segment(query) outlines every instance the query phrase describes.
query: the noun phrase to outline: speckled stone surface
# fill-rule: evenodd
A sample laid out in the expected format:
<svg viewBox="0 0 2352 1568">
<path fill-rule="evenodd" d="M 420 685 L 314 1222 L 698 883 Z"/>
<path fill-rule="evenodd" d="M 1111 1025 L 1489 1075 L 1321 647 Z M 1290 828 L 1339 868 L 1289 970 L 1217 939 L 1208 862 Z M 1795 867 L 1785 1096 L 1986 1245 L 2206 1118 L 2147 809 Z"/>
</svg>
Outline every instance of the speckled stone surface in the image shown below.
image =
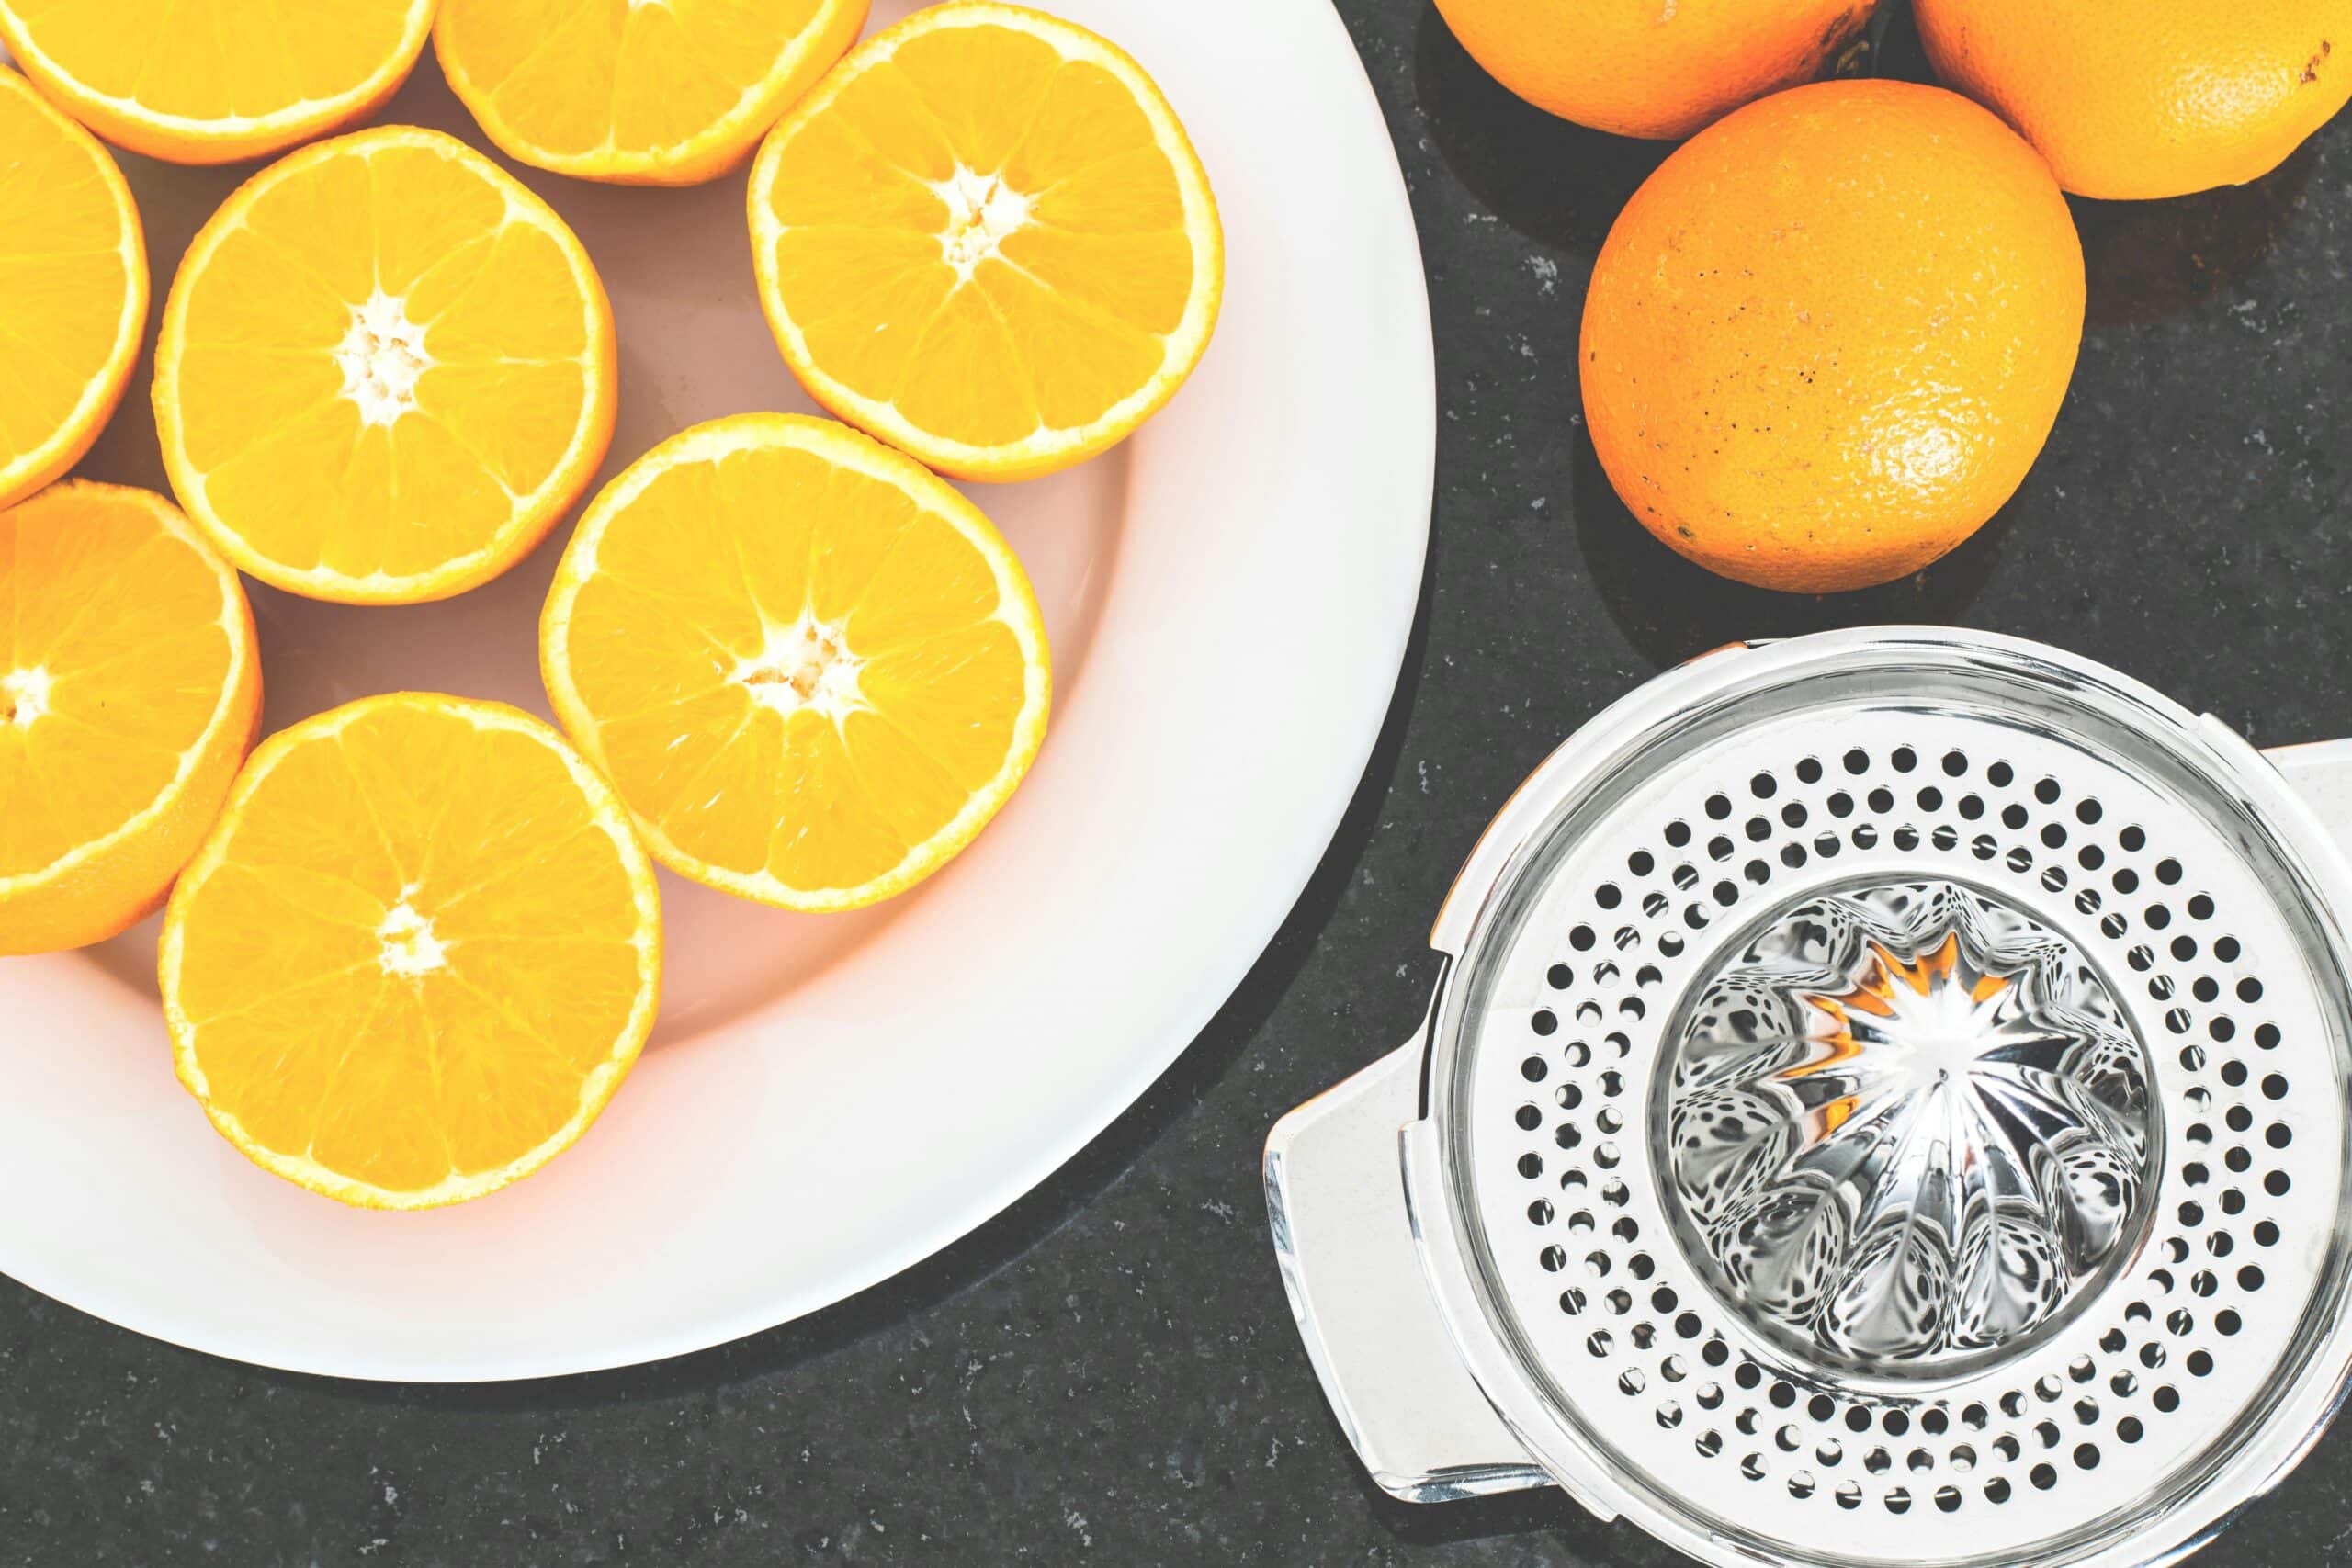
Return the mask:
<svg viewBox="0 0 2352 1568">
<path fill-rule="evenodd" d="M 1289 1321 L 1266 1240 L 1256 1157 L 1268 1124 L 1404 1035 L 1426 1000 L 1426 924 L 1478 829 L 1521 776 L 1582 719 L 1661 666 L 1736 637 L 1896 620 L 1956 623 L 2045 638 L 2115 664 L 2269 744 L 2352 731 L 2352 116 L 2254 187 L 2144 207 L 2077 206 L 2090 266 L 2090 325 L 2073 390 L 2046 454 L 2004 516 L 1954 557 L 1910 582 L 1835 601 L 1781 599 L 1713 581 L 1651 542 L 1612 498 L 1579 427 L 1574 348 L 1579 294 L 1613 211 L 1662 151 L 1573 130 L 1517 104 L 1476 72 L 1423 0 L 1340 0 L 1395 131 L 1421 228 L 1434 307 L 1442 418 L 1435 533 L 1423 611 L 1390 720 L 1358 797 L 1312 886 L 1239 992 L 1166 1079 L 1069 1168 L 1000 1220 L 913 1273 L 812 1319 L 688 1359 L 620 1373 L 481 1389 L 368 1386 L 256 1371 L 141 1340 L 0 1280 L 0 1568 L 202 1564 L 524 1565 L 830 1563 L 1420 1564 L 1655 1568 L 1679 1560 L 1625 1528 L 1596 1526 L 1555 1493 L 1419 1509 L 1387 1501 L 1363 1479 L 1324 1405 Z M 2352 1425 L 2200 1557 L 2199 1566 L 2352 1564 Z"/>
</svg>

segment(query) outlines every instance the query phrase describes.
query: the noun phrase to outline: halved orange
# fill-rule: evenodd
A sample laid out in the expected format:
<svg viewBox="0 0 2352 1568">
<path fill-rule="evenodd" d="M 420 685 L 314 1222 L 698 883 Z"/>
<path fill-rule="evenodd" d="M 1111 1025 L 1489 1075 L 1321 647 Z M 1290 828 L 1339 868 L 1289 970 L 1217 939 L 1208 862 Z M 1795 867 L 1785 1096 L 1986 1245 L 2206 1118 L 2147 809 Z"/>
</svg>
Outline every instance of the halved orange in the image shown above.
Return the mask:
<svg viewBox="0 0 2352 1568">
<path fill-rule="evenodd" d="M 237 576 L 167 500 L 146 491 L 67 480 L 0 514 L 0 955 L 77 947 L 114 935 L 157 906 L 211 825 L 255 731 L 262 694 L 253 620 Z"/>
<path fill-rule="evenodd" d="M 1019 6 L 970 0 L 923 10 L 856 49 L 771 131 L 755 165 L 748 201 L 763 306 L 786 359 L 811 396 L 835 413 L 944 472 L 974 479 L 1016 479 L 1065 468 L 1121 441 L 1171 398 L 1205 352 L 1223 293 L 1224 243 L 1209 181 L 1170 105 L 1137 63 L 1112 44 L 1078 26 Z"/>
<path fill-rule="evenodd" d="M 899 893 L 934 872 L 967 845 L 1021 783 L 1043 739 L 1049 700 L 1048 651 L 1037 604 L 1016 558 L 985 516 L 956 490 L 903 456 L 827 419 L 749 413 L 695 426 L 656 447 L 614 480 L 588 508 L 561 562 L 541 620 L 542 672 L 562 724 L 616 786 L 656 858 L 691 879 L 768 904 L 807 911 L 848 909 Z"/>
<path fill-rule="evenodd" d="M 363 118 L 382 106 L 407 79 L 429 31 L 435 0 L 335 0 L 330 4 L 265 4 L 253 0 L 0 0 L 0 37 L 29 75 L 81 121 L 119 146 L 173 163 L 208 164 L 266 156 Z"/>
<path fill-rule="evenodd" d="M 657 1009 L 662 939 L 651 868 L 608 786 L 548 724 L 504 705 L 432 694 L 399 694 L 364 699 L 299 722 L 257 747 L 167 907 L 160 952 L 161 987 L 179 1077 L 225 1137 L 259 1166 L 314 1191 L 366 1208 L 422 1208 L 474 1199 L 530 1173 L 572 1145 L 602 1111 L 637 1058 Z"/>
<path fill-rule="evenodd" d="M 429 130 L 388 126 L 310 146 L 267 167 L 233 193 L 189 246 L 165 303 L 156 354 L 153 403 L 166 471 L 187 511 L 245 571 L 296 594 L 350 603 L 406 603 L 448 596 L 492 578 L 528 552 L 582 492 L 609 444 L 617 400 L 614 329 L 607 297 L 583 248 L 558 216 L 512 176 L 455 139 Z"/>
<path fill-rule="evenodd" d="M 148 312 L 149 277 L 141 226 L 128 186 L 112 156 L 87 132 L 47 104 L 17 73 L 0 64 L 0 509 L 14 503 L 69 470 L 91 446 L 120 400 L 136 356 Z"/>
<path fill-rule="evenodd" d="M 450 85 L 493 142 L 519 162 L 576 177 L 630 184 L 686 185 L 712 179 L 741 163 L 769 127 L 854 41 L 866 16 L 867 0 L 443 0 L 435 32 L 436 52 Z"/>
</svg>

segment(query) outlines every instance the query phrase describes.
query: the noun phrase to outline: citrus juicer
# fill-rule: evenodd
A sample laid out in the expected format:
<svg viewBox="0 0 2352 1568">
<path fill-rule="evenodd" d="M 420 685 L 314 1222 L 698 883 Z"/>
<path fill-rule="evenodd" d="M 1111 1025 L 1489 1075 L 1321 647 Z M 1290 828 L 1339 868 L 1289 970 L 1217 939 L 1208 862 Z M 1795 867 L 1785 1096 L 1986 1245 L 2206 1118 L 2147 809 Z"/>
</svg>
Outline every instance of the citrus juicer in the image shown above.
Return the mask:
<svg viewBox="0 0 2352 1568">
<path fill-rule="evenodd" d="M 1523 784 L 1484 834 L 1438 914 L 1432 942 L 1447 961 L 1425 1021 L 1407 1043 L 1277 1123 L 1263 1168 L 1274 1243 L 1299 1330 L 1340 1424 L 1383 1489 L 1419 1503 L 1550 1484 L 1711 1564 L 2137 1567 L 2176 1560 L 2285 1473 L 2324 1427 L 2352 1371 L 2346 1086 L 2352 1051 L 2352 740 L 2258 752 L 2223 726 L 2086 659 L 2013 638 L 1939 628 L 1871 628 L 1723 649 L 1660 676 L 1594 718 Z"/>
</svg>

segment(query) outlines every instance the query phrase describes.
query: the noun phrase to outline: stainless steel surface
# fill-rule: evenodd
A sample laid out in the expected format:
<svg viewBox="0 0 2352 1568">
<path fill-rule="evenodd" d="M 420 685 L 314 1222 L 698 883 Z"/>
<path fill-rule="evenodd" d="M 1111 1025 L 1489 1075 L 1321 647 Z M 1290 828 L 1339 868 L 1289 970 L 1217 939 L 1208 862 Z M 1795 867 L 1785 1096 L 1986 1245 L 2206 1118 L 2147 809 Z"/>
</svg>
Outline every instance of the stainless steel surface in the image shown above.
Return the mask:
<svg viewBox="0 0 2352 1568">
<path fill-rule="evenodd" d="M 2082 1304 L 2135 1242 L 2157 1174 L 2146 1055 L 2096 967 L 2066 939 L 1993 893 L 1942 881 L 1863 884 L 1786 901 L 1729 946 L 1668 1026 L 1650 1132 L 1676 1234 L 1719 1296 L 1792 1353 L 1881 1377 L 1939 1377 L 2023 1348 Z"/>
<path fill-rule="evenodd" d="M 1425 1053 L 1426 1115 L 1405 1131 L 1406 1188 L 1430 1295 L 1464 1368 L 1526 1451 L 1576 1495 L 1714 1563 L 2152 1564 L 2187 1549 L 2293 1462 L 2335 1404 L 2352 1359 L 2344 1199 L 2352 1015 L 2345 858 L 2313 807 L 2236 736 L 2101 668 L 2036 645 L 1950 631 L 1891 628 L 1728 650 L 1668 673 L 1595 719 L 1521 787 L 1471 856 L 1434 936 L 1457 960 L 1441 988 Z M 2323 747 L 2291 765 L 2324 812 L 2347 771 Z"/>
</svg>

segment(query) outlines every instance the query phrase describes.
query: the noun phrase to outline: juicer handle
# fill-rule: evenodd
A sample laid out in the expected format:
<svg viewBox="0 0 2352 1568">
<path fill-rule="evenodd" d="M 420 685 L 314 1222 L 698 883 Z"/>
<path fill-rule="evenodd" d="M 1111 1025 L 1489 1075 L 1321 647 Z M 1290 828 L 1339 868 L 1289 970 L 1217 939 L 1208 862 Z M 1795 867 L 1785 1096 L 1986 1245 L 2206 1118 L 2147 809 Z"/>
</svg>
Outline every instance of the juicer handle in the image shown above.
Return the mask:
<svg viewBox="0 0 2352 1568">
<path fill-rule="evenodd" d="M 1335 1416 L 1376 1484 L 1404 1501 L 1434 1502 L 1548 1484 L 1551 1478 L 1530 1461 L 1464 1368 L 1426 1286 L 1406 1201 L 1399 1146 L 1399 1130 L 1417 1116 L 1422 1047 L 1417 1039 L 1283 1118 L 1270 1134 L 1262 1164 L 1270 1221 L 1286 1293 L 1302 1338 Z"/>
<path fill-rule="evenodd" d="M 2347 857 L 2352 857 L 2352 739 L 2267 749 L 2265 753 L 2324 823 Z"/>
</svg>

